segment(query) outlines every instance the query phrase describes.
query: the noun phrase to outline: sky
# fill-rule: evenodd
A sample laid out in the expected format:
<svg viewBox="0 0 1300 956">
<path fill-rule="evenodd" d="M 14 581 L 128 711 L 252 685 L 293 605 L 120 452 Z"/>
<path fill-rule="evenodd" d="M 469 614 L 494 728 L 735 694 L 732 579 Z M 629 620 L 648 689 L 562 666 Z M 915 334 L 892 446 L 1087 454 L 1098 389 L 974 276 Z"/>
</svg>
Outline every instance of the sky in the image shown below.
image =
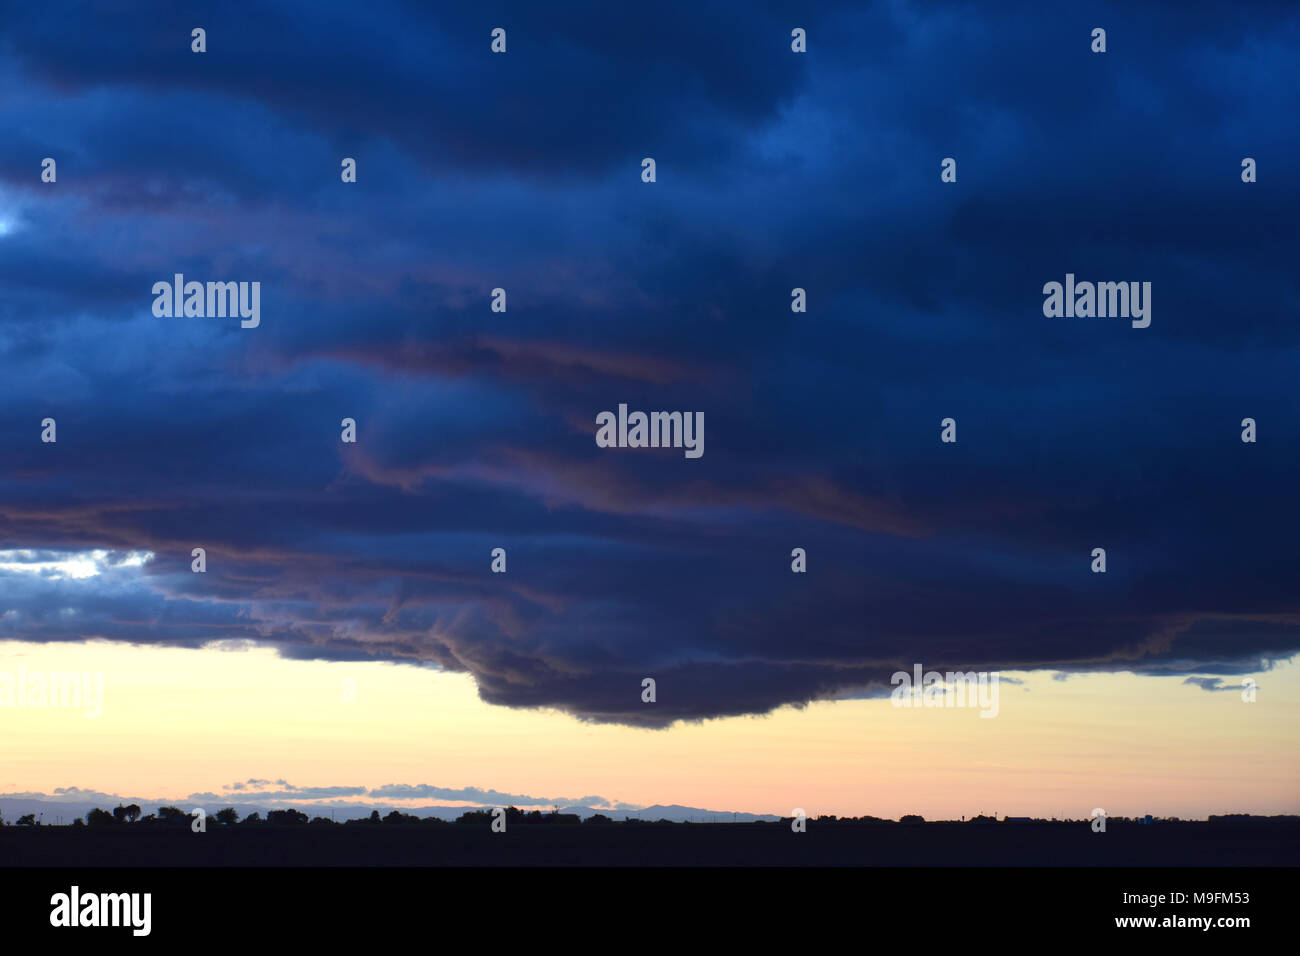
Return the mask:
<svg viewBox="0 0 1300 956">
<path fill-rule="evenodd" d="M 1300 11 L 1290 4 L 1246 3 L 1234 18 L 1182 5 L 901 3 L 421 4 L 136 4 L 66 13 L 6 3 L 0 53 L 0 794 L 80 789 L 171 798 L 290 788 L 305 800 L 349 794 L 494 794 L 781 813 L 1086 816 L 1094 806 L 1134 813 L 1300 812 L 1296 473 L 1300 458 L 1296 249 Z M 998 711 L 891 707 L 891 674 L 916 667 L 1002 673 Z M 596 415 L 619 407 L 703 413 L 705 452 L 597 446 Z M 1045 283 L 1150 281 L 1151 322 L 1043 315 Z M 186 280 L 260 282 L 260 321 L 154 314 L 153 284 Z M 3 706 L 3 676 L 24 671 L 102 673 L 103 711 Z M 1091 52 L 1093 28 L 1107 29 L 1107 52 Z M 490 51 L 493 28 L 507 30 L 506 53 Z M 206 53 L 191 52 L 192 28 L 206 29 Z M 791 51 L 793 28 L 807 30 L 807 53 Z"/>
</svg>

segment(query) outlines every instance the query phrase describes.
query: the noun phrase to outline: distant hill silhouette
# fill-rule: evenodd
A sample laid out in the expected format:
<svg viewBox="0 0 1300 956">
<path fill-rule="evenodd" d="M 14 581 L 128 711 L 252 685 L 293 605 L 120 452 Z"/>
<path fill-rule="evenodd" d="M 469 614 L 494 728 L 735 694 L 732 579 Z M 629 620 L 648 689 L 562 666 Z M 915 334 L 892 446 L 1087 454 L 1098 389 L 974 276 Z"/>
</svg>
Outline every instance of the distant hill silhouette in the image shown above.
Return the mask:
<svg viewBox="0 0 1300 956">
<path fill-rule="evenodd" d="M 723 811 L 677 805 L 656 805 L 639 810 L 622 810 L 585 806 L 559 806 L 560 813 L 575 814 L 584 819 L 599 813 L 613 820 L 633 819 L 705 822 L 752 822 L 758 820 L 778 821 L 778 815 Z M 381 803 L 340 802 L 329 804 L 298 805 L 295 809 L 313 816 L 321 816 L 339 821 L 354 817 L 367 817 L 377 810 L 382 816 L 394 810 L 421 818 L 434 817 L 451 822 L 468 811 L 493 809 L 491 805 L 458 806 L 436 805 L 405 807 Z M 101 800 L 74 800 L 62 801 L 25 797 L 0 797 L 0 818 L 11 822 L 29 813 L 42 818 L 45 824 L 70 824 L 74 818 L 83 817 L 93 809 L 106 807 L 100 794 Z M 255 812 L 264 818 L 273 810 L 288 808 L 281 805 L 251 802 L 230 802 L 205 800 L 198 803 L 183 803 L 183 809 L 187 811 L 201 805 L 210 815 L 223 807 L 232 807 L 242 819 Z M 125 796 L 117 799 L 120 803 L 141 806 L 144 814 L 157 813 L 158 807 L 172 804 L 181 806 L 181 802 L 153 800 Z"/>
</svg>

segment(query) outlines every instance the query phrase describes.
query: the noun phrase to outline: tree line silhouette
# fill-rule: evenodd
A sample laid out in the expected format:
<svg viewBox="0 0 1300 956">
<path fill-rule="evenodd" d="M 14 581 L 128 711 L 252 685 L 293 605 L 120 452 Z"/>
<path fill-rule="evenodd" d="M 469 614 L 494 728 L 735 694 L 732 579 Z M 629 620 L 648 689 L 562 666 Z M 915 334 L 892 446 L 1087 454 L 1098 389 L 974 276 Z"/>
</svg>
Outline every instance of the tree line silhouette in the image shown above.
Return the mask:
<svg viewBox="0 0 1300 956">
<path fill-rule="evenodd" d="M 264 818 L 257 810 L 241 818 L 235 808 L 227 807 L 205 817 L 219 827 L 346 826 L 400 825 L 441 826 L 465 825 L 484 826 L 492 823 L 495 814 L 489 809 L 468 810 L 453 821 L 437 817 L 421 817 L 394 809 L 382 817 L 377 809 L 368 816 L 340 821 L 321 815 L 313 817 L 296 809 L 270 810 Z M 142 816 L 142 807 L 134 804 L 116 806 L 112 811 L 96 808 L 71 822 L 74 827 L 104 828 L 128 826 L 143 827 L 189 826 L 194 818 L 180 807 L 160 806 L 156 812 Z M 505 808 L 506 825 L 553 825 L 688 826 L 708 821 L 677 821 L 664 818 L 653 820 L 630 816 L 619 822 L 600 812 L 582 819 L 578 813 L 527 811 L 511 806 Z M 927 824 L 921 815 L 907 814 L 897 821 L 873 816 L 843 817 L 832 815 L 809 816 L 807 820 L 820 826 L 891 826 Z M 1211 815 L 1208 822 L 1213 825 L 1284 822 L 1292 823 L 1300 821 L 1295 815 L 1261 816 L 1246 814 Z M 959 821 L 965 824 L 1051 824 L 1080 822 L 1073 820 L 990 816 L 981 814 Z M 1112 817 L 1107 820 L 1112 824 L 1162 823 L 1166 824 L 1201 823 L 1205 821 L 1183 821 L 1176 817 Z M 784 817 L 777 820 L 755 820 L 733 825 L 767 826 L 788 826 L 794 818 Z M 11 826 L 36 827 L 42 824 L 35 814 L 26 814 L 17 818 Z M 943 825 L 957 825 L 958 821 L 929 821 Z M 8 825 L 0 815 L 0 828 Z"/>
<path fill-rule="evenodd" d="M 222 827 L 288 826 L 450 825 L 490 824 L 493 818 L 491 810 L 469 810 L 453 822 L 437 817 L 420 817 L 394 809 L 383 817 L 376 809 L 369 816 L 340 821 L 324 816 L 311 817 L 296 809 L 270 810 L 264 818 L 257 810 L 241 818 L 234 807 L 227 807 L 206 818 Z M 160 806 L 157 812 L 142 816 L 142 808 L 135 803 L 128 805 L 119 805 L 111 811 L 95 808 L 71 821 L 74 827 L 103 828 L 125 826 L 188 826 L 194 818 L 182 809 L 174 806 Z M 579 814 L 522 810 L 512 806 L 505 808 L 506 824 L 612 824 L 617 822 L 601 813 L 582 819 Z M 18 818 L 13 825 L 25 827 L 42 825 L 34 814 L 27 814 Z M 0 827 L 6 826 L 5 820 L 0 816 Z M 673 821 L 659 820 L 665 824 Z"/>
</svg>

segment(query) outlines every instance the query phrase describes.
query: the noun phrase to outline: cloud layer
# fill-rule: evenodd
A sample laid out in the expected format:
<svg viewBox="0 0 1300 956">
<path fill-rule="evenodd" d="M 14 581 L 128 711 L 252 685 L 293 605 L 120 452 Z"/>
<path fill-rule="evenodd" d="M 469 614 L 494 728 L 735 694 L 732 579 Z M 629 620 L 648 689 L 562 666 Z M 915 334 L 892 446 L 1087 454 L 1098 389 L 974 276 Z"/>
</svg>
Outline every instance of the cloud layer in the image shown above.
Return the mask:
<svg viewBox="0 0 1300 956">
<path fill-rule="evenodd" d="M 962 4 L 798 5 L 659 4 L 649 8 L 485 3 L 432 18 L 415 3 L 283 4 L 210 6 L 207 54 L 189 53 L 190 22 L 165 3 L 85 16 L 79 30 L 36 5 L 11 12 L 0 53 L 0 423 L 0 638 L 153 642 L 266 641 L 295 658 L 386 657 L 470 672 L 488 702 L 653 727 L 883 688 L 898 668 L 1035 669 L 1233 675 L 1300 650 L 1296 500 L 1300 291 L 1295 272 L 1298 11 L 1269 3 L 1228 21 L 1169 3 L 1062 16 L 1025 4 L 975 11 Z M 595 414 L 618 406 L 705 412 L 706 455 L 596 448 Z M 1153 323 L 1043 318 L 1041 287 L 1065 276 L 1153 283 Z M 261 281 L 263 323 L 152 316 L 151 284 L 180 272 L 193 279 Z M 98 549 L 117 555 L 80 579 L 38 564 Z M 508 28 L 509 53 L 488 52 L 492 27 Z M 1108 27 L 1109 53 L 1088 52 L 1095 25 Z M 790 53 L 791 27 L 808 29 L 809 53 Z M 958 444 L 939 443 L 939 420 L 958 420 Z M 339 182 L 341 157 L 358 159 L 358 183 Z M 958 183 L 939 183 L 939 161 L 958 159 Z M 1259 183 L 1239 181 L 1242 156 L 1258 160 Z M 58 159 L 58 183 L 38 181 L 43 157 Z M 1107 548 L 1108 573 L 1089 573 L 1092 548 Z M 1258 444 L 1238 440 L 1243 417 L 1258 420 Z M 790 573 L 791 548 L 807 549 L 808 573 Z M 508 573 L 488 572 L 494 547 L 508 550 Z M 807 289 L 809 312 L 790 312 L 791 288 Z M 342 418 L 357 420 L 358 444 L 339 442 Z M 658 160 L 658 182 L 640 182 L 642 157 Z M 207 574 L 190 573 L 192 548 L 207 549 Z M 57 419 L 58 443 L 39 441 L 43 418 Z M 657 704 L 640 702 L 645 676 L 658 680 Z M 508 291 L 508 312 L 489 311 L 495 287 Z"/>
</svg>

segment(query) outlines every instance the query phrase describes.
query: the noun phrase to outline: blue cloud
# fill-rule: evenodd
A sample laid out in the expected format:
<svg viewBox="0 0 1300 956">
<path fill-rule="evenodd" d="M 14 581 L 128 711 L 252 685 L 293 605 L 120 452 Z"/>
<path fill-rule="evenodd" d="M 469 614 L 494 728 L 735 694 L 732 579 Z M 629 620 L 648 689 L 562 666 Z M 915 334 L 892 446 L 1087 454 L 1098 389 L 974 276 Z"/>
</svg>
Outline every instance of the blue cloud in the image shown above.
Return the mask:
<svg viewBox="0 0 1300 956">
<path fill-rule="evenodd" d="M 15 10 L 0 44 L 0 101 L 10 121 L 0 154 L 0 550 L 153 552 L 153 561 L 74 581 L 0 567 L 0 636 L 198 644 L 216 639 L 271 642 L 290 658 L 391 659 L 470 673 L 489 702 L 650 726 L 885 690 L 893 670 L 911 667 L 1241 675 L 1296 653 L 1295 555 L 1281 529 L 1295 523 L 1299 291 L 1289 241 L 1297 217 L 1296 8 L 1263 2 L 1230 20 L 1175 4 L 1105 5 L 1085 13 L 948 4 L 617 7 L 482 5 L 433 17 L 416 4 L 278 4 L 208 8 L 209 53 L 187 52 L 191 16 L 154 2 L 111 17 L 88 9 L 77 32 L 39 6 Z M 596 449 L 594 416 L 617 405 L 705 411 L 705 458 Z M 1153 325 L 1043 318 L 1041 287 L 1065 275 L 1153 282 Z M 262 282 L 263 324 L 151 315 L 151 283 L 174 275 Z M 506 25 L 511 52 L 492 56 L 487 31 Z M 1105 22 L 1110 52 L 1090 54 L 1089 31 Z M 809 54 L 788 51 L 791 26 L 808 28 Z M 508 574 L 487 572 L 492 547 L 508 549 Z M 661 681 L 656 707 L 640 704 L 640 680 Z M 358 158 L 358 183 L 339 182 L 340 157 Z M 45 155 L 59 157 L 58 183 L 38 182 Z M 189 573 L 191 548 L 207 548 L 208 574 Z M 937 441 L 945 416 L 959 420 L 957 445 Z M 1242 417 L 1258 420 L 1259 443 L 1237 440 Z M 1108 549 L 1107 575 L 1087 572 L 1095 546 Z M 659 182 L 641 184 L 639 161 L 657 157 Z M 938 182 L 944 156 L 958 158 L 958 183 Z M 1259 183 L 1240 183 L 1239 161 L 1257 158 Z M 789 573 L 794 546 L 808 549 L 809 573 Z M 790 312 L 792 287 L 808 289 L 809 313 Z M 358 444 L 338 441 L 343 417 L 357 419 Z M 43 418 L 58 420 L 58 444 L 38 441 Z M 508 289 L 508 312 L 489 311 L 494 287 Z"/>
</svg>

